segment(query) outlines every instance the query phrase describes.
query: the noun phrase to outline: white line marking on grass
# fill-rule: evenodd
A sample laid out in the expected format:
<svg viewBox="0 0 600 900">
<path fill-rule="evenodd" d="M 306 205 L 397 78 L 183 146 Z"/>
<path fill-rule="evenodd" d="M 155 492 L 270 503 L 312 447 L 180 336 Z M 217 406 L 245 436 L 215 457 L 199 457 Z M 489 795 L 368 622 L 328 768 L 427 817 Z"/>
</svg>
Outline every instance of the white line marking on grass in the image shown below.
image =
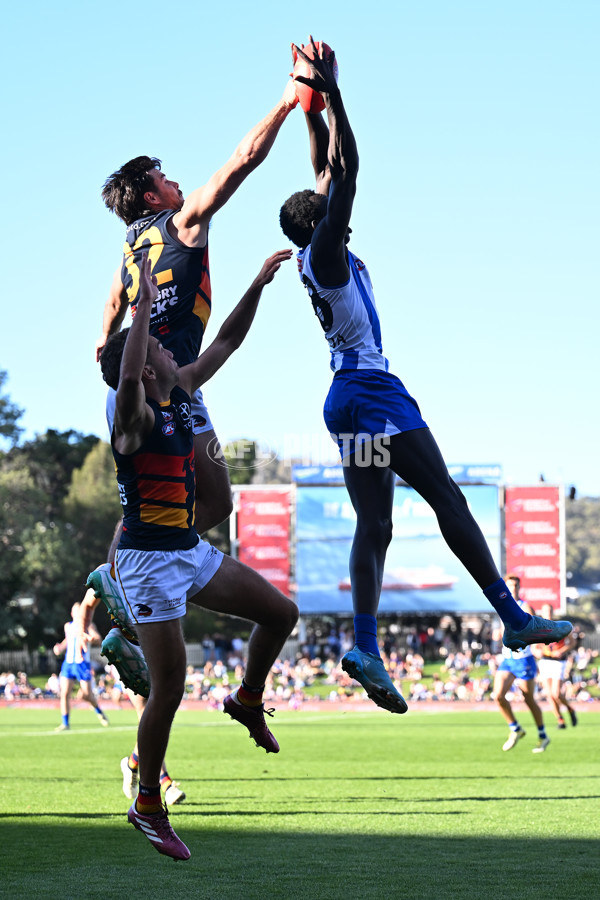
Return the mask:
<svg viewBox="0 0 600 900">
<path fill-rule="evenodd" d="M 107 732 L 107 729 L 99 727 L 95 728 L 81 728 L 75 727 L 66 732 L 57 732 L 56 729 L 32 731 L 11 730 L 10 732 L 0 732 L 0 738 L 27 737 L 39 737 L 44 736 L 61 737 L 64 735 L 77 735 L 102 734 Z M 111 726 L 109 731 L 116 732 L 126 732 L 137 731 L 137 725 L 129 726 Z M 69 736 L 63 739 L 69 740 Z"/>
</svg>

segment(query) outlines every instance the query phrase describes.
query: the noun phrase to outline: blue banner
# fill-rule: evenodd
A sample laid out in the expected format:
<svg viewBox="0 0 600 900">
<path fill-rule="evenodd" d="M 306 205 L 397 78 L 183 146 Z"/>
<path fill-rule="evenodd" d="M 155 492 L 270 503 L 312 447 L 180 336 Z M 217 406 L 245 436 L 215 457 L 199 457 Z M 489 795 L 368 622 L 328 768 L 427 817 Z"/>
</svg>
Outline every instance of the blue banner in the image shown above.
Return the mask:
<svg viewBox="0 0 600 900">
<path fill-rule="evenodd" d="M 500 484 L 502 480 L 502 467 L 498 464 L 448 464 L 447 469 L 453 480 L 460 484 Z M 343 468 L 340 464 L 327 466 L 321 465 L 308 466 L 300 465 L 292 466 L 292 481 L 298 484 L 314 485 L 323 484 L 344 484 Z M 398 479 L 397 484 L 405 484 L 402 480 Z"/>
</svg>

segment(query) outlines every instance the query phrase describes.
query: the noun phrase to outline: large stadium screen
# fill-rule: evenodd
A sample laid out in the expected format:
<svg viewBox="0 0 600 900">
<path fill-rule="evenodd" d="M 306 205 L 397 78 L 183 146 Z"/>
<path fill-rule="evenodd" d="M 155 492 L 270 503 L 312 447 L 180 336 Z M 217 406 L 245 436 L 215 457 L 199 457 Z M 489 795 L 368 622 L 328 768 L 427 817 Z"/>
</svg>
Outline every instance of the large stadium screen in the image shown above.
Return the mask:
<svg viewBox="0 0 600 900">
<path fill-rule="evenodd" d="M 490 608 L 479 588 L 447 546 L 440 533 L 436 518 L 430 506 L 410 487 L 400 484 L 395 489 L 393 512 L 394 535 L 387 553 L 379 611 L 383 613 L 466 613 L 489 612 Z M 301 614 L 352 613 L 348 563 L 357 518 L 344 485 L 298 485 L 296 492 L 296 566 L 297 600 Z M 501 518 L 497 484 L 468 484 L 461 487 L 472 512 L 484 534 L 496 564 L 500 567 L 501 553 Z"/>
</svg>

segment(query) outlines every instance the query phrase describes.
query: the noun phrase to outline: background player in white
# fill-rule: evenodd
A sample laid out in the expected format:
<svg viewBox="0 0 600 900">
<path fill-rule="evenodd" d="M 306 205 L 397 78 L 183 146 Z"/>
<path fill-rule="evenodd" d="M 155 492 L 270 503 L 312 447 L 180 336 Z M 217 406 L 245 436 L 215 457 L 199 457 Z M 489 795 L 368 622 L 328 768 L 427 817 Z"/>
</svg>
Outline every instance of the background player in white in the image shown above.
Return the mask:
<svg viewBox="0 0 600 900">
<path fill-rule="evenodd" d="M 518 651 L 513 651 L 503 646 L 503 658 L 495 676 L 493 690 L 494 697 L 503 716 L 509 725 L 510 733 L 502 748 L 504 752 L 510 750 L 527 734 L 516 719 L 511 705 L 506 696 L 516 679 L 527 705 L 534 719 L 538 732 L 538 742 L 532 752 L 537 753 L 544 752 L 550 742 L 545 730 L 542 711 L 535 698 L 535 691 L 537 671 L 537 662 L 530 645 Z M 508 575 L 505 579 L 506 583 L 517 603 L 527 612 L 531 613 L 532 609 L 520 599 L 520 578 L 515 575 Z"/>
<path fill-rule="evenodd" d="M 75 681 L 79 683 L 82 699 L 90 703 L 97 715 L 101 725 L 108 726 L 108 720 L 100 708 L 94 689 L 94 682 L 91 668 L 90 653 L 88 644 L 100 644 L 100 635 L 93 625 L 84 646 L 80 641 L 80 603 L 74 603 L 71 610 L 71 620 L 64 625 L 64 640 L 54 645 L 53 650 L 55 655 L 66 654 L 60 672 L 60 706 L 62 722 L 56 731 L 67 731 L 70 727 L 70 709 L 71 695 Z"/>
<path fill-rule="evenodd" d="M 358 152 L 336 79 L 334 53 L 325 58 L 323 43 L 318 51 L 311 37 L 313 60 L 294 44 L 291 49 L 308 64 L 312 76 L 296 78 L 323 95 L 329 128 L 320 115 L 306 114 L 313 166 L 317 180 L 316 191 L 301 191 L 289 198 L 280 210 L 280 223 L 285 234 L 301 248 L 298 258 L 300 273 L 328 342 L 334 378 L 324 408 L 325 422 L 332 436 L 336 436 L 342 458 L 345 483 L 358 518 L 350 559 L 350 571 L 356 644 L 342 659 L 342 668 L 360 682 L 373 701 L 394 713 L 404 713 L 408 707 L 386 672 L 379 654 L 376 620 L 387 548 L 392 537 L 392 509 L 396 475 L 416 490 L 433 507 L 443 537 L 483 591 L 505 625 L 503 643 L 513 649 L 563 636 L 571 630 L 570 622 L 554 623 L 531 616 L 518 607 L 497 569 L 484 536 L 468 508 L 464 495 L 448 474 L 442 455 L 414 400 L 397 377 L 388 372 L 388 361 L 383 355 L 380 323 L 370 278 L 363 262 L 347 249 L 358 170 Z"/>
</svg>

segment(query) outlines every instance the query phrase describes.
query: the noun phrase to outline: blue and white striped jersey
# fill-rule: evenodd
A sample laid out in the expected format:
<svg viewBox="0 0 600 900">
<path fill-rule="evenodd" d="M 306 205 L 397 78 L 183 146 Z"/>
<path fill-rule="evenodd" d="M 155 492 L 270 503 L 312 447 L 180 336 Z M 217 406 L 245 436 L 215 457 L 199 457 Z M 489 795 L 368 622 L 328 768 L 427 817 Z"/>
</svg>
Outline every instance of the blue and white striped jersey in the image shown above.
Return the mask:
<svg viewBox="0 0 600 900">
<path fill-rule="evenodd" d="M 371 369 L 388 371 L 388 360 L 383 356 L 380 323 L 369 273 L 363 262 L 348 251 L 348 263 L 350 270 L 350 279 L 344 284 L 333 287 L 325 287 L 319 284 L 312 269 L 309 245 L 297 254 L 300 278 L 308 291 L 314 311 L 323 329 L 331 351 L 330 367 L 335 372 L 344 369 Z"/>
<path fill-rule="evenodd" d="M 65 625 L 65 635 L 67 643 L 64 663 L 71 664 L 85 662 L 90 662 L 90 652 L 88 647 L 82 655 L 77 639 L 78 631 L 78 626 L 73 620 Z"/>
</svg>

